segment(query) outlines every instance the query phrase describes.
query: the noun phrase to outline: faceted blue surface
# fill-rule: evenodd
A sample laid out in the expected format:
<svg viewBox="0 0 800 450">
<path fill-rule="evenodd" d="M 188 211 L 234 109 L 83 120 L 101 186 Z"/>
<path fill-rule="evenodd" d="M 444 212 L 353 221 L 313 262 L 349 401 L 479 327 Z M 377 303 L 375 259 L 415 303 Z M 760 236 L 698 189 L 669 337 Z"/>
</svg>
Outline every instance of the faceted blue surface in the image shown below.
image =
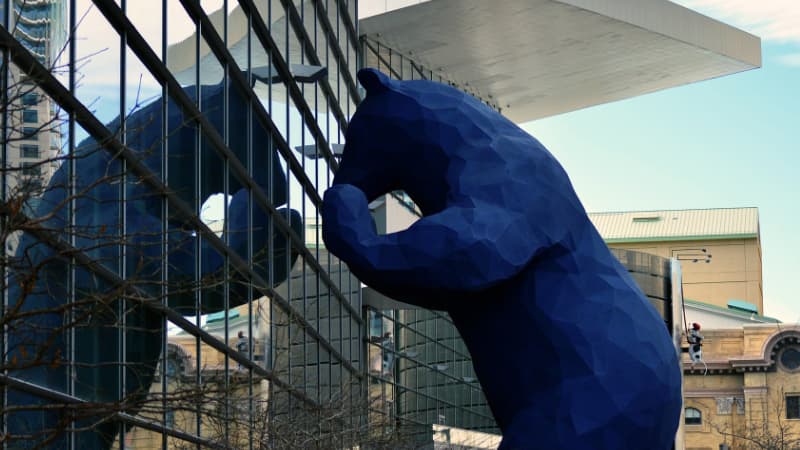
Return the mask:
<svg viewBox="0 0 800 450">
<path fill-rule="evenodd" d="M 657 450 L 670 448 L 678 425 L 681 403 L 681 375 L 676 351 L 664 323 L 625 270 L 613 256 L 587 216 L 560 164 L 536 139 L 478 100 L 456 89 L 430 81 L 392 81 L 376 70 L 364 69 L 358 76 L 367 93 L 349 125 L 342 163 L 331 188 L 325 193 L 323 209 L 323 238 L 329 250 L 344 260 L 361 280 L 386 295 L 408 303 L 449 312 L 470 351 L 476 372 L 504 437 L 500 449 L 630 449 Z M 377 236 L 367 203 L 392 190 L 406 190 L 425 216 L 404 231 Z"/>
</svg>

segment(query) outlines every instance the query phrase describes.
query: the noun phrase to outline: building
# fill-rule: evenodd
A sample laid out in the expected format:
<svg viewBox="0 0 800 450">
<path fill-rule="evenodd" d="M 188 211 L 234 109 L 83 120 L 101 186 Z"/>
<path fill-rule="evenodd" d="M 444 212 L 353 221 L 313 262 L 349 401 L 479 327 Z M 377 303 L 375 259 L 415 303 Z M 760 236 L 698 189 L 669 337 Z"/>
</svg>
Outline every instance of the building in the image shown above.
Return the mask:
<svg viewBox="0 0 800 450">
<path fill-rule="evenodd" d="M 683 269 L 683 289 L 685 298 L 733 310 L 763 314 L 762 259 L 759 224 L 757 208 L 731 208 L 727 209 L 681 210 L 593 213 L 589 216 L 610 247 L 633 250 L 681 260 Z"/>
<path fill-rule="evenodd" d="M 61 130 L 63 119 L 59 113 L 57 104 L 42 92 L 31 78 L 12 64 L 8 70 L 4 88 L 9 104 L 4 108 L 8 137 L 4 156 L 6 160 L 3 183 L 7 198 L 14 197 L 22 199 L 29 203 L 34 203 L 41 190 L 42 184 L 48 181 L 60 164 L 59 155 L 62 149 Z M 57 68 L 66 40 L 66 32 L 63 25 L 66 9 L 65 2 L 43 1 L 14 1 L 9 5 L 7 18 L 5 2 L 0 7 L 0 14 L 15 38 L 44 66 L 50 68 Z M 15 254 L 18 236 L 12 236 L 6 243 L 6 251 L 10 254 Z"/>
<path fill-rule="evenodd" d="M 407 438 L 494 445 L 491 436 L 461 437 L 461 430 L 495 431 L 465 352 L 447 318 L 431 311 L 409 311 L 382 304 L 323 249 L 318 228 L 304 232 L 305 224 L 318 224 L 321 195 L 330 184 L 349 119 L 361 97 L 354 75 L 358 66 L 375 66 L 399 79 L 432 78 L 468 90 L 518 123 L 761 66 L 759 38 L 663 0 L 634 5 L 627 1 L 571 0 L 483 0 L 239 2 L 121 2 L 93 0 L 91 9 L 76 0 L 3 1 L 0 46 L 9 65 L 3 65 L 4 90 L 17 70 L 48 103 L 45 110 L 62 110 L 65 123 L 57 128 L 63 163 L 41 177 L 44 191 L 30 209 L 5 209 L 10 193 L 3 191 L 3 214 L 26 224 L 25 233 L 1 265 L 5 271 L 3 344 L 6 349 L 3 405 L 10 447 L 53 438 L 49 445 L 64 448 L 171 448 L 224 445 L 250 447 L 317 442 L 344 447 L 396 437 L 398 430 L 412 429 Z M 77 32 L 66 40 L 62 73 L 53 74 L 30 39 L 15 31 L 16 18 L 29 16 L 21 7 L 59 8 L 64 29 Z M 385 231 L 397 230 L 413 219 L 413 208 L 399 192 L 374 207 Z M 250 340 L 246 353 L 238 350 L 238 330 Z M 6 107 L 2 124 L 8 133 L 14 114 Z M 9 156 L 3 159 L 6 187 L 8 170 L 16 167 Z M 3 143 L 3 156 L 16 152 L 11 141 Z M 29 411 L 12 411 L 19 404 L 42 406 Z M 289 442 L 280 430 L 297 430 Z M 17 228 L 3 235 L 6 247 Z M 41 149 L 55 146 L 37 137 Z"/>
<path fill-rule="evenodd" d="M 769 323 L 752 323 L 724 329 L 703 329 L 703 357 L 706 364 L 692 364 L 686 356 L 683 361 L 684 371 L 685 440 L 687 449 L 719 449 L 724 443 L 729 449 L 750 448 L 795 448 L 800 446 L 800 362 L 799 327 L 793 324 Z"/>
</svg>

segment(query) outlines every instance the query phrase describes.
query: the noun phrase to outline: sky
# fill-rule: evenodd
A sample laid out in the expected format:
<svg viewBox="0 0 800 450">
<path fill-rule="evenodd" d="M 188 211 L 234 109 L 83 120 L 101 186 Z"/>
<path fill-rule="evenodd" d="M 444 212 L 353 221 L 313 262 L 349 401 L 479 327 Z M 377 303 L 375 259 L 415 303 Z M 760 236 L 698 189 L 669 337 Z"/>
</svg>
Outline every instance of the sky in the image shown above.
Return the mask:
<svg viewBox="0 0 800 450">
<path fill-rule="evenodd" d="M 552 151 L 566 169 L 586 209 L 591 212 L 672 209 L 758 207 L 762 242 L 764 313 L 788 323 L 800 323 L 800 290 L 794 277 L 800 274 L 800 150 L 800 0 L 681 0 L 675 2 L 761 37 L 762 41 L 762 67 L 757 69 L 535 121 L 522 126 Z"/>
</svg>

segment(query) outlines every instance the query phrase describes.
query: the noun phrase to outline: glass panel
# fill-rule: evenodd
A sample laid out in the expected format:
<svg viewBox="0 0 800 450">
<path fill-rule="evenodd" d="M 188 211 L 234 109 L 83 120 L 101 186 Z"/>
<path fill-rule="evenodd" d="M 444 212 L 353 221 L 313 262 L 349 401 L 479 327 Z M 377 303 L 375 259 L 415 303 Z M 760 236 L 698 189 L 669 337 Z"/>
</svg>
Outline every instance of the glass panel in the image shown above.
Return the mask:
<svg viewBox="0 0 800 450">
<path fill-rule="evenodd" d="M 279 4 L 270 2 L 271 16 L 269 24 L 270 29 L 270 33 L 282 58 L 289 64 L 293 63 L 291 55 L 297 53 L 296 49 L 291 49 L 289 44 L 292 34 L 290 30 L 290 23 L 283 7 Z"/>
<path fill-rule="evenodd" d="M 148 185 L 128 171 L 125 178 L 125 258 L 126 278 L 138 288 L 139 293 L 156 303 L 161 303 L 167 289 L 162 269 L 165 256 L 163 236 L 165 221 L 162 197 Z M 165 318 L 140 304 L 130 301 L 125 304 L 121 315 L 124 326 L 124 335 L 120 336 L 120 345 L 124 350 L 126 364 L 124 372 L 124 395 L 141 406 L 130 411 L 151 420 L 163 422 L 166 405 L 163 394 L 167 392 L 162 372 L 164 335 L 166 331 Z M 126 143 L 142 164 L 158 179 L 162 179 L 162 166 L 165 143 L 162 137 L 164 111 L 159 85 L 132 52 L 127 50 L 125 106 L 126 116 Z M 140 448 L 154 442 L 161 443 L 161 437 L 151 431 L 135 428 L 124 432 L 119 438 L 133 448 Z"/>
<path fill-rule="evenodd" d="M 133 1 L 126 1 L 126 16 L 132 23 L 158 57 L 162 58 L 162 19 L 163 21 L 162 1 L 139 2 Z M 169 30 L 170 34 L 180 32 L 177 30 Z"/>
<path fill-rule="evenodd" d="M 255 2 L 257 12 L 268 28 L 272 24 L 273 11 L 273 1 L 266 1 L 262 2 Z M 278 8 L 280 8 L 280 4 L 276 6 Z M 254 41 L 255 43 L 255 36 Z"/>
<path fill-rule="evenodd" d="M 90 109 L 99 120 L 107 124 L 113 133 L 119 130 L 119 122 L 111 122 L 120 115 L 120 37 L 98 9 L 93 6 L 90 0 L 76 0 L 76 10 L 78 17 L 82 17 L 76 29 L 76 52 L 77 80 L 76 95 L 79 100 Z"/>
<path fill-rule="evenodd" d="M 272 119 L 279 128 L 282 115 L 272 113 L 275 103 L 270 100 L 276 97 L 285 97 L 285 89 L 283 85 L 260 81 L 255 81 L 253 89 L 260 100 L 264 110 L 269 114 L 268 118 L 259 118 L 254 109 L 252 116 L 252 173 L 256 182 L 268 195 L 274 206 L 283 205 L 286 201 L 286 173 L 282 166 L 273 140 L 268 131 L 268 121 Z M 254 38 L 253 43 L 252 63 L 254 71 L 267 70 L 271 64 L 268 54 L 264 52 L 258 41 Z"/>
<path fill-rule="evenodd" d="M 187 14 L 179 0 L 166 0 L 168 5 L 167 28 L 167 46 L 166 62 L 168 69 L 182 86 L 197 86 L 197 54 L 196 27 Z"/>
<path fill-rule="evenodd" d="M 172 208 L 168 208 L 167 251 L 168 269 L 167 273 L 168 285 L 169 305 L 180 313 L 186 315 L 192 315 L 195 311 L 195 296 L 192 288 L 197 270 L 196 266 L 198 249 L 195 244 L 196 233 L 185 223 L 185 218 Z M 187 118 L 174 101 L 169 99 L 167 106 L 167 172 L 168 188 L 186 205 L 193 206 L 196 196 L 195 172 L 197 164 L 196 157 L 198 150 L 196 137 L 197 129 Z"/>
<path fill-rule="evenodd" d="M 127 48 L 126 57 L 126 68 L 125 77 L 126 81 L 125 100 L 126 128 L 127 132 L 125 137 L 127 146 L 134 151 L 139 159 L 147 169 L 162 179 L 162 159 L 165 142 L 162 136 L 164 109 L 161 86 L 131 50 Z M 148 190 L 149 186 L 145 185 L 138 190 Z"/>
<path fill-rule="evenodd" d="M 246 93 L 239 88 L 235 87 L 235 83 L 231 82 L 231 86 L 228 92 L 228 127 L 229 133 L 228 146 L 232 151 L 239 163 L 246 171 L 249 166 L 253 142 L 264 143 L 269 136 L 258 121 L 249 121 L 251 106 L 247 99 Z M 229 186 L 228 193 L 233 196 L 245 186 L 232 173 L 229 177 Z M 256 126 L 260 142 L 250 133 L 254 133 L 252 126 Z M 253 176 L 262 175 L 254 171 Z M 267 182 L 262 185 L 267 190 Z"/>
<path fill-rule="evenodd" d="M 75 245 L 109 269 L 119 272 L 119 238 L 122 232 L 121 227 L 122 210 L 121 195 L 122 165 L 120 159 L 114 158 L 114 153 L 101 145 L 92 137 L 88 137 L 78 143 L 75 152 L 75 204 Z"/>
<path fill-rule="evenodd" d="M 127 118 L 143 110 L 147 109 L 151 114 L 155 114 L 161 111 L 162 107 L 152 103 L 160 103 L 162 87 L 145 67 L 132 50 L 127 49 L 126 54 L 126 59 L 125 78 L 126 82 L 125 89 L 125 113 Z M 148 129 L 148 138 L 153 139 L 157 136 L 160 142 L 161 128 Z M 148 121 L 143 119 L 139 119 L 141 126 L 147 125 Z M 129 124 L 128 140 L 131 136 Z"/>
<path fill-rule="evenodd" d="M 223 41 L 227 42 L 230 48 L 240 42 L 246 46 L 246 39 L 241 39 L 245 36 L 246 26 L 246 19 L 243 12 L 236 1 L 232 0 L 201 0 L 201 7 L 205 12 L 217 33 Z M 226 26 L 228 35 L 226 40 Z"/>
</svg>

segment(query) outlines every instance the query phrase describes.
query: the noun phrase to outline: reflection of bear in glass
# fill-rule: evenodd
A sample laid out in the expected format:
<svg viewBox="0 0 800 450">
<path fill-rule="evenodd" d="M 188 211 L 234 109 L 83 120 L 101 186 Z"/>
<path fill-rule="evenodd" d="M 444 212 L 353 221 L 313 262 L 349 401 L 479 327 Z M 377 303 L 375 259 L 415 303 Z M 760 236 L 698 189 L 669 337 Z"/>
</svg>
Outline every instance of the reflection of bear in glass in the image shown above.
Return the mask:
<svg viewBox="0 0 800 450">
<path fill-rule="evenodd" d="M 228 280 L 224 278 L 223 257 L 176 216 L 164 198 L 132 175 L 121 178 L 122 163 L 90 137 L 77 145 L 75 160 L 68 160 L 57 170 L 32 214 L 38 218 L 53 214 L 42 224 L 68 243 L 73 238 L 75 246 L 101 265 L 127 280 L 159 304 L 164 297 L 168 306 L 184 315 L 196 314 L 198 300 L 202 314 L 218 311 L 224 308 L 224 287 L 227 283 L 231 308 L 249 301 L 247 280 L 231 268 Z M 9 356 L 20 369 L 10 371 L 14 377 L 61 392 L 68 392 L 68 383 L 75 382 L 74 395 L 87 401 L 114 402 L 124 396 L 131 407 L 125 411 L 135 413 L 149 390 L 161 352 L 163 316 L 132 301 L 123 305 L 114 286 L 81 266 L 75 266 L 74 300 L 85 304 L 63 310 L 64 303 L 73 298 L 69 288 L 69 261 L 28 233 L 22 237 L 16 255 L 25 265 L 13 276 L 24 277 L 37 269 L 36 286 L 27 293 L 11 282 L 9 303 L 32 315 L 12 325 L 9 335 Z M 187 205 L 197 205 L 215 193 L 231 192 L 227 213 L 228 246 L 242 258 L 248 258 L 248 245 L 252 245 L 254 273 L 274 286 L 284 281 L 297 256 L 285 234 L 276 226 L 269 237 L 271 218 L 254 203 L 252 217 L 248 218 L 248 191 L 232 174 L 228 177 L 211 143 L 201 136 L 198 150 L 198 128 L 170 98 L 165 115 L 161 98 L 126 117 L 125 144 L 141 156 L 140 162 L 161 179 Z M 229 129 L 228 146 L 243 164 L 251 161 L 253 178 L 275 206 L 287 203 L 287 179 L 276 152 L 269 151 L 270 133 L 254 118 L 252 124 L 253 155 L 248 159 L 247 144 L 248 104 L 237 88 L 214 85 L 199 88 L 205 117 L 218 130 Z M 58 426 L 59 413 L 36 411 L 9 415 L 10 434 L 35 433 Z M 80 448 L 107 449 L 120 427 L 111 420 L 76 436 Z M 74 232 L 68 233 L 69 166 L 75 162 Z M 300 214 L 283 207 L 278 211 L 299 237 L 303 236 Z M 39 404 L 45 400 L 10 390 L 8 404 Z M 48 363 L 23 369 L 33 355 L 24 349 L 45 349 L 37 358 Z M 75 362 L 75 380 L 69 380 L 67 365 Z M 69 354 L 68 335 L 74 329 L 73 356 Z M 120 382 L 120 364 L 125 356 L 124 387 Z M 187 87 L 185 93 L 195 100 L 197 88 Z M 64 329 L 66 318 L 75 317 L 75 324 Z M 118 131 L 118 118 L 107 127 Z M 252 239 L 248 243 L 248 227 L 252 222 Z M 169 270 L 162 274 L 162 263 L 165 259 Z M 228 115 L 223 110 L 227 90 Z M 96 417 L 78 425 L 83 426 L 96 421 Z M 124 213 L 127 228 L 120 229 Z M 49 447 L 60 448 L 58 439 Z M 162 140 L 162 124 L 168 135 Z M 124 347 L 120 331 L 124 325 Z"/>
<path fill-rule="evenodd" d="M 502 449 L 637 449 L 658 450 L 670 448 L 678 425 L 681 405 L 681 377 L 676 350 L 663 322 L 625 270 L 613 256 L 589 220 L 562 167 L 538 141 L 480 101 L 449 86 L 428 81 L 393 81 L 375 70 L 362 70 L 358 76 L 367 93 L 349 125 L 342 162 L 323 204 L 323 237 L 329 250 L 341 258 L 362 281 L 390 297 L 424 307 L 447 310 L 470 351 L 477 374 L 503 436 Z M 367 204 L 384 193 L 402 189 L 410 195 L 424 215 L 406 231 L 377 236 Z"/>
</svg>

